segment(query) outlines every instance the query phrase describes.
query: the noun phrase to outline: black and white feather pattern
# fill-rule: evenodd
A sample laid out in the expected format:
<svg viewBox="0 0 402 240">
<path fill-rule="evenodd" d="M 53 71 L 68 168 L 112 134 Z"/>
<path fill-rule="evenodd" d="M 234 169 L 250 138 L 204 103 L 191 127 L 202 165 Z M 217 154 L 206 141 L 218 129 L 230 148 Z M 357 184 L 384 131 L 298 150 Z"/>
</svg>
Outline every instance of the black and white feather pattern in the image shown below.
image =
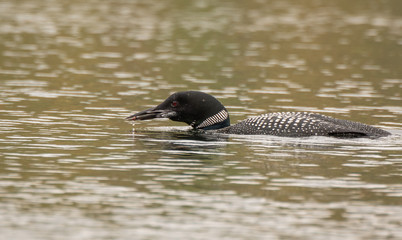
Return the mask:
<svg viewBox="0 0 402 240">
<path fill-rule="evenodd" d="M 198 129 L 199 129 L 214 125 L 221 122 L 225 121 L 228 117 L 229 116 L 227 111 L 224 109 L 222 110 L 216 114 L 210 117 L 209 117 L 202 122 L 197 126 L 194 126 Z"/>
<path fill-rule="evenodd" d="M 386 131 L 361 123 L 338 119 L 314 113 L 300 112 L 276 112 L 274 113 L 266 114 L 249 118 L 231 126 L 217 130 L 221 133 L 236 134 L 252 134 L 257 135 L 259 134 L 294 137 L 315 136 L 355 137 L 374 136 L 372 137 L 388 135 Z"/>
</svg>

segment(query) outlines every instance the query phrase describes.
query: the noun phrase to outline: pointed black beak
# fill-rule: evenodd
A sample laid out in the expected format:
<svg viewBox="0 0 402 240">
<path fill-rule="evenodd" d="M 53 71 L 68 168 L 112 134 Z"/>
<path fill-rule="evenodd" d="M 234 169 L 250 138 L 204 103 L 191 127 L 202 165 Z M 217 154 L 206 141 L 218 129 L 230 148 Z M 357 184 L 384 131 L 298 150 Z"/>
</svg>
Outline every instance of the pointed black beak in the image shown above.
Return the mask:
<svg viewBox="0 0 402 240">
<path fill-rule="evenodd" d="M 144 120 L 152 119 L 157 118 L 168 118 L 176 116 L 177 113 L 174 111 L 170 110 L 166 110 L 156 109 L 156 107 L 154 107 L 134 114 L 126 118 L 125 119 L 129 121 Z"/>
</svg>

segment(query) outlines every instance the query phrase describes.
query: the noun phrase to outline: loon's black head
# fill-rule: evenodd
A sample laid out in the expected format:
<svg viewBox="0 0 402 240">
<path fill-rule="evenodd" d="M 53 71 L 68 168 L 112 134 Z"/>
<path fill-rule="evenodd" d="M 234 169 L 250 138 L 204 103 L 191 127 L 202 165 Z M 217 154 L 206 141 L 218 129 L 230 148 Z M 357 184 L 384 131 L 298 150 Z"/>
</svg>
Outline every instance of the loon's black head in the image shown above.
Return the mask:
<svg viewBox="0 0 402 240">
<path fill-rule="evenodd" d="M 210 95 L 202 92 L 194 91 L 184 91 L 182 92 L 177 92 L 168 97 L 166 100 L 157 106 L 134 114 L 126 118 L 126 120 L 144 120 L 156 118 L 168 118 L 174 121 L 184 122 L 196 129 L 201 129 L 205 130 L 218 129 L 229 126 L 230 122 L 229 115 L 226 109 L 217 99 Z"/>
</svg>

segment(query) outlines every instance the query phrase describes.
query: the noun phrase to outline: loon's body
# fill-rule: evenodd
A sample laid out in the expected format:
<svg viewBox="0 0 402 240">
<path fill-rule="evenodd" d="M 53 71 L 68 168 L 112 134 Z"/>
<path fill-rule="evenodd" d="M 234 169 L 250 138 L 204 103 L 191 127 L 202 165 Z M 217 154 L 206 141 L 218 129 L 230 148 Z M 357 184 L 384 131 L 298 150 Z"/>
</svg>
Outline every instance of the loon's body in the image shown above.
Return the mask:
<svg viewBox="0 0 402 240">
<path fill-rule="evenodd" d="M 314 113 L 298 112 L 277 112 L 249 118 L 231 126 L 228 111 L 217 99 L 210 95 L 202 92 L 194 91 L 184 91 L 175 93 L 168 97 L 164 102 L 157 106 L 134 114 L 126 118 L 128 120 L 144 120 L 156 118 L 168 118 L 174 121 L 184 122 L 196 129 L 227 134 L 258 135 L 271 135 L 287 137 L 329 136 L 331 137 L 352 138 L 361 137 L 376 138 L 391 135 L 387 131 L 361 123 L 345 120 L 338 119 L 323 115 Z"/>
</svg>

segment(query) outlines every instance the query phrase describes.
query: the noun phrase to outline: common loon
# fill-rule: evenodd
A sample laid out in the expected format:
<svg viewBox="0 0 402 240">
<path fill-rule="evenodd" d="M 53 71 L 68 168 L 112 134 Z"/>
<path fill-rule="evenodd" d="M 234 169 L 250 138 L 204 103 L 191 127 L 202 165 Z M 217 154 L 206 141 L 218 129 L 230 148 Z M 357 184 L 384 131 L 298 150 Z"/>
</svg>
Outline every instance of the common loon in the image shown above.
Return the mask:
<svg viewBox="0 0 402 240">
<path fill-rule="evenodd" d="M 361 123 L 345 120 L 338 119 L 323 115 L 314 113 L 300 112 L 278 112 L 266 114 L 246 119 L 234 125 L 230 125 L 230 121 L 229 114 L 225 107 L 214 97 L 206 93 L 197 91 L 184 91 L 174 93 L 163 102 L 157 106 L 134 114 L 126 118 L 126 120 L 136 121 L 157 118 L 168 118 L 174 121 L 185 122 L 195 129 L 202 130 L 211 130 L 218 133 L 231 134 L 254 135 L 272 135 L 288 137 L 329 136 L 343 138 L 355 138 L 359 137 L 376 138 L 391 135 L 387 131 Z"/>
</svg>

